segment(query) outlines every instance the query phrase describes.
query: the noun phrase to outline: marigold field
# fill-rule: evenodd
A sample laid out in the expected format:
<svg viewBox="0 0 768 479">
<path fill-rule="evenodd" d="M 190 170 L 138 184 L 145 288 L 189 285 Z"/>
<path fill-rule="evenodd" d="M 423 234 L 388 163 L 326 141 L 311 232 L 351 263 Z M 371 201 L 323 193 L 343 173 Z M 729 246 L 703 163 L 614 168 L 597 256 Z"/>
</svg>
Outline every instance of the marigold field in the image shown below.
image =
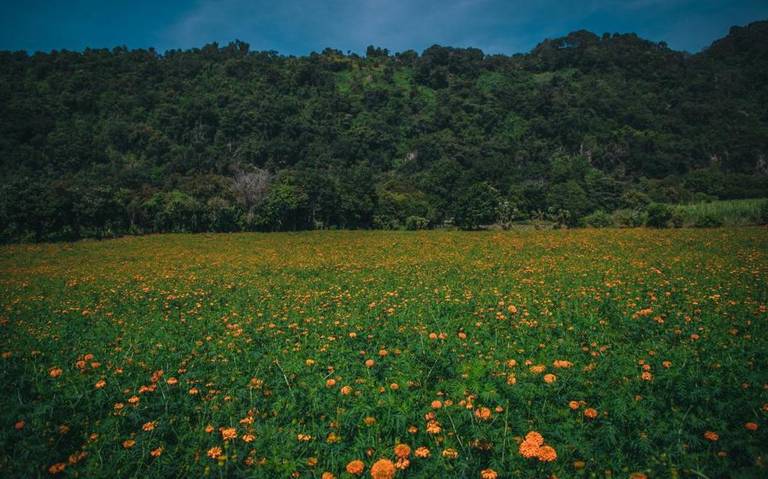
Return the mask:
<svg viewBox="0 0 768 479">
<path fill-rule="evenodd" d="M 768 478 L 768 230 L 762 227 L 713 230 L 599 230 L 466 233 L 454 232 L 322 232 L 290 234 L 166 235 L 49 245 L 17 245 L 0 247 L 0 401 L 0 477 L 74 477 L 519 478 Z"/>
</svg>

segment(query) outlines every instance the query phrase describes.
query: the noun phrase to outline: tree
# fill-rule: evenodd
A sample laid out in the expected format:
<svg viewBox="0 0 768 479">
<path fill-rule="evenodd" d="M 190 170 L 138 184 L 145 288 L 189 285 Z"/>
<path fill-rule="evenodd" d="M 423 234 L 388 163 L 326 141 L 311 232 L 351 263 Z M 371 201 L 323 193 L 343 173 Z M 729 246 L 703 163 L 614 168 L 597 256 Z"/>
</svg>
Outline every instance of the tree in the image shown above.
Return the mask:
<svg viewBox="0 0 768 479">
<path fill-rule="evenodd" d="M 455 208 L 455 213 L 454 220 L 456 225 L 462 229 L 469 230 L 476 230 L 479 226 L 493 223 L 496 219 L 496 212 L 499 200 L 499 195 L 497 191 L 487 183 L 483 182 L 474 184 L 465 190 L 459 196 Z"/>
</svg>

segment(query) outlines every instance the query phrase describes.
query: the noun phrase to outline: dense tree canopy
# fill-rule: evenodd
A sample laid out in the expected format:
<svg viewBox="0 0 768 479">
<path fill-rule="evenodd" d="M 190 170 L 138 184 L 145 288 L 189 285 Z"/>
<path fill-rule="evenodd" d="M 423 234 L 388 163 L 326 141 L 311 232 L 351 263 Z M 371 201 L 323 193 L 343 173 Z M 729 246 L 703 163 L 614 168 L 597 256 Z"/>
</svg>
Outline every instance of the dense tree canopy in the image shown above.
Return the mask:
<svg viewBox="0 0 768 479">
<path fill-rule="evenodd" d="M 764 197 L 768 188 L 768 21 L 731 29 L 730 34 L 695 56 L 629 34 L 597 35 L 583 30 L 543 42 L 527 55 L 487 55 L 478 49 L 432 46 L 420 54 L 410 51 L 395 53 L 371 46 L 364 57 L 329 49 L 303 57 L 282 56 L 274 52 L 253 52 L 241 41 L 185 51 L 130 50 L 123 48 L 42 53 L 0 52 L 0 236 L 4 240 L 50 240 L 158 231 L 265 231 L 322 228 L 385 228 L 437 226 L 452 222 L 471 228 L 493 221 L 498 212 L 520 218 L 551 214 L 572 225 L 593 212 L 637 207 L 637 202 L 681 202 L 704 198 Z"/>
</svg>

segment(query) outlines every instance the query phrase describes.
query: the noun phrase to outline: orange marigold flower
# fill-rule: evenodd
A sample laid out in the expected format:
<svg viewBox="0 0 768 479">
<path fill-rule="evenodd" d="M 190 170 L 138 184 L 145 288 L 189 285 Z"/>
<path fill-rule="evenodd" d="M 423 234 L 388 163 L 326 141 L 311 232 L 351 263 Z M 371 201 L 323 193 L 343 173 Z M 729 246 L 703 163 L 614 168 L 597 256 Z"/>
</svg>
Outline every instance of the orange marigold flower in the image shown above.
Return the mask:
<svg viewBox="0 0 768 479">
<path fill-rule="evenodd" d="M 653 376 L 651 372 L 647 371 L 643 371 L 641 375 L 641 379 L 645 381 L 651 381 L 653 378 Z"/>
<path fill-rule="evenodd" d="M 439 423 L 437 421 L 433 420 L 428 423 L 426 429 L 429 434 L 439 434 L 441 431 L 441 427 Z"/>
<path fill-rule="evenodd" d="M 375 364 L 375 360 L 371 359 L 367 359 L 365 362 L 365 366 L 369 368 L 372 368 Z"/>
<path fill-rule="evenodd" d="M 714 442 L 719 440 L 719 435 L 715 432 L 711 431 L 707 431 L 703 434 L 704 438 L 710 441 Z"/>
<path fill-rule="evenodd" d="M 426 447 L 421 447 L 417 448 L 414 452 L 415 456 L 419 458 L 428 458 L 430 455 L 430 450 Z"/>
<path fill-rule="evenodd" d="M 574 400 L 570 401 L 569 401 L 568 405 L 571 410 L 577 410 L 580 406 L 579 402 Z"/>
<path fill-rule="evenodd" d="M 497 479 L 498 475 L 494 470 L 490 469 L 485 469 L 480 472 L 480 475 L 481 479 Z"/>
<path fill-rule="evenodd" d="M 744 424 L 745 429 L 746 429 L 750 431 L 756 431 L 758 428 L 758 424 L 754 422 L 748 422 Z"/>
<path fill-rule="evenodd" d="M 525 438 L 525 442 L 533 444 L 537 446 L 541 446 L 544 444 L 544 440 L 543 436 L 539 433 L 535 431 L 531 431 L 526 434 Z"/>
<path fill-rule="evenodd" d="M 486 421 L 490 419 L 492 414 L 491 410 L 486 407 L 482 407 L 477 409 L 474 412 L 475 417 L 479 420 Z"/>
<path fill-rule="evenodd" d="M 555 449 L 548 445 L 543 445 L 538 451 L 537 457 L 540 461 L 545 462 L 552 462 L 557 459 L 557 455 Z"/>
<path fill-rule="evenodd" d="M 630 478 L 628 479 L 647 479 L 647 475 L 641 472 L 634 472 L 630 474 Z"/>
<path fill-rule="evenodd" d="M 368 416 L 364 418 L 364 422 L 367 426 L 371 426 L 376 423 L 376 419 L 374 417 Z"/>
<path fill-rule="evenodd" d="M 14 426 L 16 430 L 20 430 L 24 429 L 25 425 L 25 421 L 23 420 L 18 420 L 15 424 Z"/>
<path fill-rule="evenodd" d="M 352 391 L 352 387 L 346 385 L 342 387 L 340 391 L 342 395 L 349 395 Z"/>
<path fill-rule="evenodd" d="M 431 407 L 434 409 L 438 409 L 442 408 L 442 402 L 438 400 L 435 400 L 431 402 Z"/>
<path fill-rule="evenodd" d="M 376 462 L 372 466 L 370 471 L 373 479 L 392 479 L 394 476 L 396 471 L 395 464 L 391 460 L 387 459 L 381 459 Z"/>
<path fill-rule="evenodd" d="M 159 457 L 163 453 L 164 449 L 163 447 L 159 447 L 157 448 L 152 450 L 150 453 L 151 456 L 157 458 L 155 457 Z"/>
<path fill-rule="evenodd" d="M 168 385 L 174 385 L 178 383 L 178 379 L 174 377 L 171 377 L 167 379 L 166 382 Z"/>
<path fill-rule="evenodd" d="M 237 432 L 235 428 L 233 427 L 229 427 L 231 428 L 220 428 L 220 432 L 223 440 L 225 441 L 232 440 L 237 438 Z"/>
<path fill-rule="evenodd" d="M 321 479 L 336 479 L 336 477 L 333 473 L 326 471 L 321 475 Z"/>
<path fill-rule="evenodd" d="M 410 465 L 410 460 L 406 458 L 398 458 L 395 464 L 396 469 L 400 470 L 404 470 L 408 468 Z"/>
<path fill-rule="evenodd" d="M 66 467 L 66 463 L 61 462 L 52 465 L 49 467 L 48 472 L 53 475 L 63 472 Z"/>
<path fill-rule="evenodd" d="M 346 471 L 351 474 L 356 475 L 361 475 L 364 470 L 365 466 L 362 460 L 353 460 L 346 465 Z"/>
<path fill-rule="evenodd" d="M 598 415 L 598 413 L 596 409 L 592 408 L 588 408 L 584 410 L 584 416 L 589 419 L 595 419 Z"/>
<path fill-rule="evenodd" d="M 396 457 L 401 458 L 408 458 L 410 454 L 411 450 L 411 449 L 408 445 L 404 444 L 400 443 L 402 444 L 397 444 L 394 448 L 394 453 Z"/>
<path fill-rule="evenodd" d="M 135 444 L 135 440 L 131 439 L 128 439 L 122 442 L 122 446 L 126 449 L 128 449 L 132 448 Z"/>
<path fill-rule="evenodd" d="M 544 382 L 550 384 L 556 381 L 556 375 L 549 373 L 551 374 L 545 374 L 543 378 Z"/>
<path fill-rule="evenodd" d="M 146 432 L 148 432 L 154 430 L 156 426 L 156 421 L 151 421 L 146 423 L 142 426 L 142 430 Z"/>
<path fill-rule="evenodd" d="M 214 446 L 207 451 L 207 456 L 212 459 L 218 459 L 222 454 L 222 450 L 219 446 Z"/>
<path fill-rule="evenodd" d="M 335 386 L 336 384 L 336 380 L 332 378 L 330 378 L 326 380 L 326 387 L 331 388 Z"/>
<path fill-rule="evenodd" d="M 255 439 L 255 435 L 248 433 L 241 435 L 241 438 L 244 442 L 249 443 L 254 441 Z"/>
<path fill-rule="evenodd" d="M 523 441 L 519 446 L 519 452 L 522 456 L 526 458 L 530 458 L 537 457 L 539 453 L 540 446 L 533 442 L 527 441 Z"/>
<path fill-rule="evenodd" d="M 448 448 L 442 451 L 442 456 L 449 459 L 455 459 L 459 457 L 458 451 L 452 448 Z"/>
<path fill-rule="evenodd" d="M 546 369 L 546 366 L 542 365 L 535 365 L 530 367 L 530 372 L 534 373 L 535 374 L 539 374 L 543 373 Z"/>
<path fill-rule="evenodd" d="M 134 395 L 127 400 L 128 403 L 132 405 L 135 405 L 139 403 L 140 399 L 139 397 Z"/>
<path fill-rule="evenodd" d="M 54 368 L 49 369 L 49 376 L 52 378 L 57 378 L 61 375 L 63 371 L 62 369 L 58 367 L 54 367 Z"/>
<path fill-rule="evenodd" d="M 573 363 L 569 361 L 565 360 L 555 360 L 552 365 L 556 368 L 569 368 L 573 366 Z"/>
</svg>

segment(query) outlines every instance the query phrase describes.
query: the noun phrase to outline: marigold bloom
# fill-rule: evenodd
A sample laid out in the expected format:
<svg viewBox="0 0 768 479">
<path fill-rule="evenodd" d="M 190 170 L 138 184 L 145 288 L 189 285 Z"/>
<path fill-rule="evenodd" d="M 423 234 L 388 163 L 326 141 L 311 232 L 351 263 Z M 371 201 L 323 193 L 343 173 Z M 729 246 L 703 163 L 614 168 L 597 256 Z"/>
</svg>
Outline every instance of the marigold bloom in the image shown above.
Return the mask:
<svg viewBox="0 0 768 479">
<path fill-rule="evenodd" d="M 374 417 L 368 416 L 364 418 L 364 423 L 368 426 L 370 426 L 376 423 L 376 419 Z"/>
<path fill-rule="evenodd" d="M 588 408 L 584 410 L 584 416 L 589 419 L 595 419 L 598 415 L 598 413 L 596 409 L 592 408 Z"/>
<path fill-rule="evenodd" d="M 540 446 L 533 442 L 527 441 L 523 441 L 519 446 L 519 452 L 522 456 L 526 458 L 530 458 L 537 457 L 539 453 Z"/>
<path fill-rule="evenodd" d="M 327 471 L 322 474 L 321 479 L 336 479 L 336 476 L 332 473 Z"/>
<path fill-rule="evenodd" d="M 49 467 L 48 472 L 53 475 L 63 472 L 66 467 L 66 463 L 64 463 L 60 462 L 52 465 Z"/>
<path fill-rule="evenodd" d="M 159 447 L 155 449 L 153 449 L 150 453 L 150 455 L 153 457 L 158 457 L 163 454 L 164 449 L 163 447 Z"/>
<path fill-rule="evenodd" d="M 647 475 L 641 472 L 634 472 L 630 474 L 630 478 L 628 479 L 647 479 Z"/>
<path fill-rule="evenodd" d="M 528 442 L 537 446 L 541 446 L 544 444 L 544 440 L 543 436 L 539 433 L 535 431 L 531 431 L 526 434 L 525 438 L 525 442 Z"/>
<path fill-rule="evenodd" d="M 207 451 L 207 456 L 212 459 L 218 459 L 222 454 L 222 450 L 219 446 L 214 446 Z"/>
<path fill-rule="evenodd" d="M 641 375 L 641 379 L 645 381 L 651 381 L 653 378 L 652 373 L 648 371 L 643 371 Z"/>
<path fill-rule="evenodd" d="M 49 376 L 52 378 L 57 378 L 62 375 L 63 370 L 60 368 L 56 367 L 49 369 Z"/>
<path fill-rule="evenodd" d="M 556 381 L 556 375 L 549 373 L 551 374 L 548 374 L 544 375 L 543 379 L 545 383 L 550 384 Z"/>
<path fill-rule="evenodd" d="M 485 421 L 489 420 L 491 417 L 492 413 L 490 409 L 486 407 L 482 407 L 480 408 L 479 408 L 474 411 L 474 415 L 478 420 Z"/>
<path fill-rule="evenodd" d="M 134 395 L 127 400 L 128 403 L 132 405 L 135 405 L 139 403 L 140 399 L 139 397 Z"/>
<path fill-rule="evenodd" d="M 24 429 L 25 425 L 25 421 L 23 420 L 18 420 L 15 424 L 14 426 L 16 430 L 20 430 Z"/>
<path fill-rule="evenodd" d="M 432 420 L 434 421 L 430 421 L 427 425 L 426 431 L 430 434 L 438 434 L 442 431 L 440 424 L 436 421 Z"/>
<path fill-rule="evenodd" d="M 530 367 L 529 371 L 535 374 L 539 374 L 543 373 L 546 369 L 546 366 L 542 365 L 535 365 Z"/>
<path fill-rule="evenodd" d="M 351 394 L 352 390 L 352 387 L 346 385 L 342 387 L 340 391 L 342 395 L 347 395 Z"/>
<path fill-rule="evenodd" d="M 538 451 L 537 457 L 540 461 L 545 462 L 552 462 L 557 459 L 557 455 L 555 449 L 548 445 L 543 445 Z"/>
<path fill-rule="evenodd" d="M 397 444 L 394 448 L 394 453 L 396 457 L 401 458 L 408 458 L 410 454 L 411 450 L 411 449 L 408 445 L 404 444 Z"/>
<path fill-rule="evenodd" d="M 570 401 L 569 401 L 568 405 L 571 410 L 577 410 L 580 406 L 579 402 L 574 400 Z"/>
<path fill-rule="evenodd" d="M 415 456 L 419 458 L 428 458 L 430 455 L 430 450 L 426 447 L 421 447 L 417 448 L 414 452 Z"/>
<path fill-rule="evenodd" d="M 332 378 L 330 378 L 326 380 L 326 387 L 331 388 L 335 386 L 336 384 L 336 380 Z"/>
<path fill-rule="evenodd" d="M 151 421 L 146 423 L 142 426 L 142 430 L 146 432 L 149 432 L 155 429 L 156 425 L 156 421 Z"/>
<path fill-rule="evenodd" d="M 431 402 L 431 407 L 434 409 L 438 409 L 442 408 L 442 402 L 438 400 L 435 400 Z"/>
<path fill-rule="evenodd" d="M 233 427 L 229 427 L 231 428 L 220 428 L 220 432 L 223 440 L 225 441 L 232 440 L 237 438 L 237 432 L 235 428 Z"/>
<path fill-rule="evenodd" d="M 123 448 L 128 449 L 132 448 L 135 444 L 135 440 L 131 439 L 128 439 L 122 442 L 122 444 Z"/>
<path fill-rule="evenodd" d="M 480 472 L 480 475 L 481 479 L 497 479 L 498 475 L 494 470 L 490 469 L 485 469 Z"/>
<path fill-rule="evenodd" d="M 455 449 L 451 448 L 446 449 L 442 451 L 442 456 L 449 459 L 454 459 L 458 458 L 459 454 Z"/>
<path fill-rule="evenodd" d="M 398 458 L 395 464 L 396 469 L 400 470 L 404 470 L 408 468 L 410 465 L 410 460 L 406 458 Z"/>
<path fill-rule="evenodd" d="M 392 479 L 396 472 L 395 464 L 391 460 L 387 459 L 381 459 L 376 462 L 372 466 L 370 471 L 373 479 Z"/>
<path fill-rule="evenodd" d="M 710 441 L 714 442 L 719 440 L 719 436 L 716 432 L 712 431 L 707 431 L 703 434 L 704 438 Z"/>
<path fill-rule="evenodd" d="M 375 360 L 371 359 L 367 359 L 365 362 L 365 366 L 368 368 L 372 368 L 375 364 Z"/>
<path fill-rule="evenodd" d="M 758 424 L 754 422 L 748 422 L 744 424 L 745 429 L 752 431 L 756 431 L 758 428 Z"/>
<path fill-rule="evenodd" d="M 241 436 L 241 438 L 242 440 L 247 443 L 253 442 L 255 439 L 255 435 L 248 433 L 246 433 Z"/>
<path fill-rule="evenodd" d="M 178 379 L 174 377 L 171 377 L 167 379 L 166 382 L 168 385 L 174 385 L 178 383 Z"/>
<path fill-rule="evenodd" d="M 356 475 L 361 475 L 364 470 L 365 466 L 362 460 L 353 460 L 346 465 L 346 471 L 351 474 Z"/>
<path fill-rule="evenodd" d="M 573 366 L 573 363 L 569 361 L 565 360 L 555 360 L 553 363 L 553 367 L 558 368 L 569 368 Z"/>
</svg>

